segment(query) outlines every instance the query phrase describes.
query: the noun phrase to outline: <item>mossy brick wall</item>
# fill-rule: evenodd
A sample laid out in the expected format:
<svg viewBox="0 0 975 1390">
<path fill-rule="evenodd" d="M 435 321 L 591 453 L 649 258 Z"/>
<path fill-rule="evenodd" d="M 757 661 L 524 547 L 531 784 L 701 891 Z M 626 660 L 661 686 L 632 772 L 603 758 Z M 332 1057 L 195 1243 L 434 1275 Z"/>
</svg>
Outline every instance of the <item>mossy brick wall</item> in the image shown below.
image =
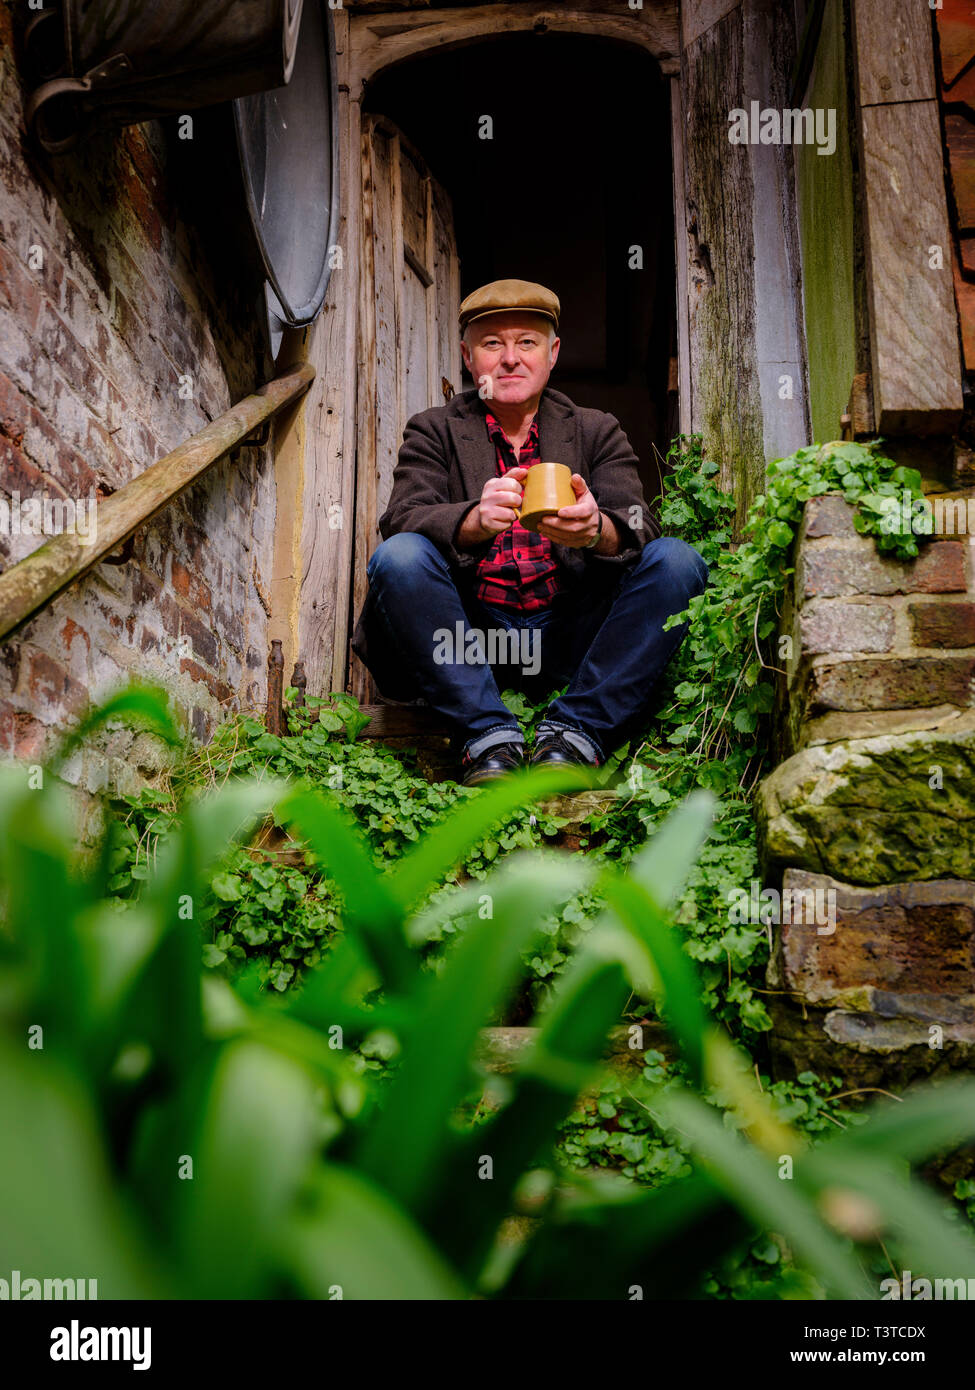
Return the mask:
<svg viewBox="0 0 975 1390">
<path fill-rule="evenodd" d="M 896 732 L 934 721 L 932 711 L 962 710 L 975 704 L 975 591 L 973 587 L 972 538 L 965 529 L 969 491 L 929 493 L 929 499 L 958 500 L 963 530 L 921 543 L 921 556 L 914 562 L 902 563 L 880 555 L 872 539 L 858 535 L 853 524 L 853 511 L 839 495 L 817 498 L 807 504 L 797 550 L 791 635 L 793 659 L 789 667 L 789 732 L 792 748 L 880 731 Z"/>
<path fill-rule="evenodd" d="M 807 920 L 779 925 L 769 975 L 775 1051 L 784 1070 L 838 1070 L 854 1084 L 876 1085 L 975 1062 L 975 569 L 968 511 L 975 512 L 975 488 L 928 492 L 928 498 L 957 501 L 956 528 L 921 544 L 921 557 L 905 564 L 879 555 L 873 540 L 855 532 L 852 510 L 839 495 L 808 501 L 797 543 L 793 591 L 783 617 L 785 687 L 781 713 L 786 757 L 760 787 L 757 808 L 766 880 L 790 889 L 833 895 L 833 929 Z"/>
<path fill-rule="evenodd" d="M 25 137 L 14 28 L 23 22 L 19 7 L 0 0 L 0 481 L 4 495 L 86 498 L 116 490 L 256 387 L 269 371 L 259 317 L 261 281 L 246 252 L 232 178 L 235 158 L 225 112 L 196 113 L 192 140 L 156 123 L 94 136 L 65 157 L 46 158 Z M 136 536 L 133 559 L 120 567 L 99 566 L 0 649 L 0 751 L 32 758 L 86 706 L 131 673 L 165 682 L 196 735 L 206 738 L 224 707 L 258 702 L 263 694 L 274 505 L 273 477 L 267 448 L 246 447 L 222 464 Z M 0 545 L 4 568 L 37 547 L 40 538 L 4 533 Z"/>
</svg>

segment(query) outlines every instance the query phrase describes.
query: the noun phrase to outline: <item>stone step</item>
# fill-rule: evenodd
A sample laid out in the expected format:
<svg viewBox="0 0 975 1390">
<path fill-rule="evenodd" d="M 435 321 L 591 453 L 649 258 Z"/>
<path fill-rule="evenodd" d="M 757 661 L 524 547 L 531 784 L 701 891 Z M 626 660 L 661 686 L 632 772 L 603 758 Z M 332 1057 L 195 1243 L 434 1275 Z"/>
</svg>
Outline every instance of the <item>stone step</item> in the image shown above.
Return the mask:
<svg viewBox="0 0 975 1390">
<path fill-rule="evenodd" d="M 641 1028 L 641 1035 L 632 1034 L 630 1025 L 620 1025 L 611 1029 L 608 1037 L 605 1058 L 613 1070 L 622 1073 L 637 1071 L 642 1067 L 644 1054 L 651 1051 L 661 1052 L 667 1058 L 673 1057 L 673 1048 L 668 1035 L 662 1024 L 656 1021 L 648 1021 L 633 1026 Z M 481 1029 L 476 1057 L 487 1071 L 496 1074 L 506 1074 L 516 1070 L 527 1052 L 534 1044 L 540 1031 L 537 1027 L 496 1026 Z M 631 1037 L 640 1044 L 635 1047 L 631 1046 Z"/>
<path fill-rule="evenodd" d="M 370 720 L 359 736 L 363 742 L 381 742 L 395 750 L 416 748 L 419 771 L 431 784 L 455 779 L 457 770 L 457 755 L 451 744 L 450 733 L 442 716 L 427 707 L 421 706 L 379 703 L 361 705 L 362 713 L 369 716 Z"/>
</svg>

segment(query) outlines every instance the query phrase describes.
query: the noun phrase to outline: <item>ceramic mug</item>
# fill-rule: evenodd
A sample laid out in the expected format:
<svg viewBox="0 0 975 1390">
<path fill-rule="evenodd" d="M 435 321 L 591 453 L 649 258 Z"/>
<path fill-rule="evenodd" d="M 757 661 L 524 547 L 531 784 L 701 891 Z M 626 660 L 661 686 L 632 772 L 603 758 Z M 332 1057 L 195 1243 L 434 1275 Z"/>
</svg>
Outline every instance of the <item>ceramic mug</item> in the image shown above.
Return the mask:
<svg viewBox="0 0 975 1390">
<path fill-rule="evenodd" d="M 569 467 L 561 463 L 541 461 L 530 466 L 523 484 L 523 494 L 519 517 L 521 524 L 530 530 L 537 531 L 539 521 L 556 514 L 561 508 L 573 505 L 577 500 L 571 484 L 572 471 Z"/>
</svg>

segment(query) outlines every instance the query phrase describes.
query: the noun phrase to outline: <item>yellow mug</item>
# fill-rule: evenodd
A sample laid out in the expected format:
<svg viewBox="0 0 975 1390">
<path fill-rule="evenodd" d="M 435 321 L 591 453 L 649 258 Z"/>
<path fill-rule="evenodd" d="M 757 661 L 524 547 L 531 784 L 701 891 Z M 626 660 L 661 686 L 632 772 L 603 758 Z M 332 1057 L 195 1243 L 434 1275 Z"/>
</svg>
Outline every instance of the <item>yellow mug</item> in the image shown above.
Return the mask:
<svg viewBox="0 0 975 1390">
<path fill-rule="evenodd" d="M 572 473 L 570 467 L 557 462 L 541 461 L 530 466 L 523 484 L 523 494 L 519 517 L 520 523 L 528 529 L 536 532 L 540 521 L 557 513 L 561 508 L 573 505 L 577 500 L 571 484 Z"/>
</svg>

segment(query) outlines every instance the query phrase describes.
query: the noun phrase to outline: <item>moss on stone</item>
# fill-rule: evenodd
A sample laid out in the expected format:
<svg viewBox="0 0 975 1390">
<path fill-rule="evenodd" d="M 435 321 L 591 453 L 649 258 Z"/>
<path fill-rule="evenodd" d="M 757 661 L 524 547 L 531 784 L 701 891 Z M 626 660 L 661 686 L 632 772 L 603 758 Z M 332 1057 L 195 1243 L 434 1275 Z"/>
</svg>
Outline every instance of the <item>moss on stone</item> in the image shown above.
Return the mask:
<svg viewBox="0 0 975 1390">
<path fill-rule="evenodd" d="M 852 740 L 804 749 L 777 767 L 759 786 L 756 805 L 761 852 L 767 867 L 790 866 L 828 874 L 854 884 L 879 884 L 911 879 L 972 878 L 975 874 L 975 711 L 967 711 L 947 728 Z"/>
</svg>

